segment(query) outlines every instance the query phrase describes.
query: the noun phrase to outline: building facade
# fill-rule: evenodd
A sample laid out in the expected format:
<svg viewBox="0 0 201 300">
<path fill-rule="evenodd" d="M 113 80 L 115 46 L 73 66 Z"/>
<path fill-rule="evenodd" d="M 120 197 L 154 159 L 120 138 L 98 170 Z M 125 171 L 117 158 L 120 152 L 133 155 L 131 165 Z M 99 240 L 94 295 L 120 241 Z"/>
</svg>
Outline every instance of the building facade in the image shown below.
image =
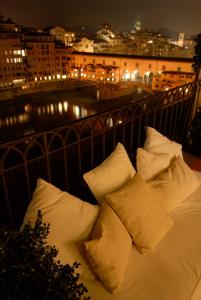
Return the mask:
<svg viewBox="0 0 201 300">
<path fill-rule="evenodd" d="M 28 29 L 21 28 L 9 19 L 0 17 L 0 88 L 7 88 L 16 87 L 24 89 L 41 88 L 44 86 L 54 86 L 55 82 L 69 78 L 73 78 L 85 80 L 103 81 L 115 83 L 121 81 L 134 81 L 143 83 L 151 86 L 154 76 L 166 71 L 173 72 L 192 72 L 192 67 L 193 59 L 189 58 L 164 57 L 158 56 L 130 55 L 106 53 L 95 53 L 92 51 L 94 46 L 93 41 L 82 37 L 78 50 L 84 52 L 72 52 L 74 48 L 65 46 L 63 42 L 66 32 L 59 27 L 55 28 L 55 34 L 51 35 L 44 31 L 33 29 Z M 59 31 L 62 35 L 62 39 L 58 38 Z"/>
<path fill-rule="evenodd" d="M 150 84 L 154 74 L 160 73 L 167 70 L 171 71 L 188 72 L 192 72 L 192 66 L 193 60 L 185 58 L 176 58 L 139 56 L 119 55 L 108 54 L 86 53 L 73 53 L 68 57 L 70 57 L 71 67 L 71 77 L 79 77 L 80 71 L 82 69 L 83 76 L 85 76 L 84 70 L 87 70 L 87 65 L 92 65 L 97 68 L 99 66 L 113 66 L 114 68 L 112 72 L 116 74 L 110 77 L 110 81 L 114 81 L 112 78 L 115 78 L 116 82 L 121 81 L 139 81 Z M 108 81 L 107 77 L 102 76 L 102 80 L 106 80 Z M 96 80 L 96 77 L 93 78 Z M 77 75 L 75 75 L 77 71 Z"/>
</svg>

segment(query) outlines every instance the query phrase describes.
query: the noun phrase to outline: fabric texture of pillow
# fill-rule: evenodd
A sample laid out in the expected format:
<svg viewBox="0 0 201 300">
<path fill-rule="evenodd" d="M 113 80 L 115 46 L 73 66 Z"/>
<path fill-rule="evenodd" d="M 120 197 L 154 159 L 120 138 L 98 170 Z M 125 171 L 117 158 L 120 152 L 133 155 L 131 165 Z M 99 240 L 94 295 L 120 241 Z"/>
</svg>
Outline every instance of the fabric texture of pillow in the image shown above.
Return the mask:
<svg viewBox="0 0 201 300">
<path fill-rule="evenodd" d="M 133 178 L 128 181 L 122 188 L 114 192 L 107 195 L 106 200 L 109 204 L 114 210 L 122 221 L 125 226 L 132 237 L 134 242 L 139 248 L 140 252 L 144 252 L 154 248 L 170 229 L 173 223 L 170 217 L 166 212 L 163 206 L 161 205 L 160 200 L 158 195 L 151 186 L 150 186 L 144 181 L 136 174 Z"/>
<path fill-rule="evenodd" d="M 170 140 L 166 137 L 160 133 L 155 129 L 151 127 L 147 127 L 147 135 L 144 146 L 143 148 L 147 151 L 155 153 L 167 153 L 170 157 L 170 161 L 173 157 L 181 155 L 180 156 L 182 157 L 182 145 Z"/>
<path fill-rule="evenodd" d="M 24 219 L 23 225 L 28 222 L 35 222 L 38 210 L 41 210 L 43 218 L 43 222 L 50 224 L 50 232 L 47 238 L 48 245 L 55 245 L 59 252 L 57 257 L 63 265 L 67 263 L 71 264 L 76 261 L 81 263 L 78 273 L 82 274 L 87 278 L 94 278 L 94 276 L 86 263 L 86 258 L 84 258 L 84 252 L 82 248 L 82 243 L 89 238 L 93 227 L 99 212 L 99 208 L 97 205 L 93 205 L 81 200 L 66 192 L 64 192 L 42 179 L 38 179 L 36 188 L 33 195 Z"/>
<path fill-rule="evenodd" d="M 149 152 L 141 148 L 138 148 L 137 151 L 136 161 L 137 171 L 140 176 L 143 180 L 147 181 L 151 179 L 157 175 L 163 170 L 167 168 L 170 164 L 170 158 L 169 154 L 165 153 L 155 153 Z"/>
<path fill-rule="evenodd" d="M 162 204 L 165 208 L 167 212 L 171 211 L 175 208 L 191 194 L 200 184 L 200 183 L 195 174 L 184 161 L 180 156 L 178 156 L 172 160 L 171 164 L 168 169 L 167 169 L 162 172 L 155 178 L 151 181 L 149 183 L 157 192 L 160 196 L 160 200 Z"/>
<path fill-rule="evenodd" d="M 136 172 L 132 165 L 132 164 L 124 147 L 121 143 L 118 143 L 116 147 L 112 153 L 98 166 L 92 170 L 88 172 L 83 175 L 84 179 L 88 185 L 93 194 L 100 204 L 104 199 L 106 194 L 111 192 L 119 188 L 125 184 L 127 180 L 134 176 Z"/>
<path fill-rule="evenodd" d="M 86 254 L 92 267 L 94 271 L 103 283 L 108 290 L 113 293 L 117 292 L 120 288 L 128 261 L 132 246 L 132 240 L 129 234 L 119 218 L 112 209 L 104 202 L 101 207 L 100 213 L 92 234 L 92 240 L 88 241 L 84 243 L 85 247 Z"/>
</svg>

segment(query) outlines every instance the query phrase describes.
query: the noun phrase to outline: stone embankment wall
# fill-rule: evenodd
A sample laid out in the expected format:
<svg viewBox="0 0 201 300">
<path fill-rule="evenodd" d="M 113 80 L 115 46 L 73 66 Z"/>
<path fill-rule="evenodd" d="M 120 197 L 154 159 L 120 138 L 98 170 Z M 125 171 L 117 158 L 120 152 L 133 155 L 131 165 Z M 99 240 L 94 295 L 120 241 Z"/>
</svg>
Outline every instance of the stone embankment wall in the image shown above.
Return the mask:
<svg viewBox="0 0 201 300">
<path fill-rule="evenodd" d="M 73 79 L 68 79 L 66 80 L 59 81 L 55 81 L 49 82 L 51 81 L 46 81 L 33 86 L 26 89 L 18 88 L 9 88 L 2 90 L 0 90 L 0 101 L 8 100 L 12 99 L 17 96 L 29 94 L 44 92 L 58 91 L 67 90 L 72 90 L 89 86 L 89 83 L 85 83 L 84 81 L 80 81 Z M 88 96 L 92 96 L 96 97 L 96 91 L 93 91 L 93 90 L 89 93 L 93 93 Z"/>
</svg>

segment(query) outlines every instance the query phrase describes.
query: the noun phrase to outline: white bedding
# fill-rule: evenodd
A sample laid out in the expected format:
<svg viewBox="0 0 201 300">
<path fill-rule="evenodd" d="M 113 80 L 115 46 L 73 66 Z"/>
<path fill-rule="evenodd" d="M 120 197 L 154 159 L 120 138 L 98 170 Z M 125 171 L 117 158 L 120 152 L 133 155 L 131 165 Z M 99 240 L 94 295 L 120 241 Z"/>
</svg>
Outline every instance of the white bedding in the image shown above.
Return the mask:
<svg viewBox="0 0 201 300">
<path fill-rule="evenodd" d="M 201 185 L 197 190 L 181 204 L 178 208 L 171 212 L 174 225 L 153 251 L 147 254 L 141 255 L 133 246 L 121 291 L 113 295 L 106 290 L 99 280 L 92 279 L 88 280 L 81 279 L 86 285 L 89 291 L 91 298 L 95 300 L 185 300 L 201 300 Z M 197 175 L 201 181 L 201 173 L 196 172 Z"/>
</svg>

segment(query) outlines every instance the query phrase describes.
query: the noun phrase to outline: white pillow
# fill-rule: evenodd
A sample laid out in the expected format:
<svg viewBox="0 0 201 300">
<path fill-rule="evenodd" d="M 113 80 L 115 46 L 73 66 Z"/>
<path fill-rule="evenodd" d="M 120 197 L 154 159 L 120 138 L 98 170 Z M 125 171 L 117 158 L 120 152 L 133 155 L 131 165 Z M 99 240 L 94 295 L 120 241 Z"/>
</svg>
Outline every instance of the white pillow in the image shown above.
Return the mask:
<svg viewBox="0 0 201 300">
<path fill-rule="evenodd" d="M 77 271 L 86 278 L 94 278 L 94 276 L 85 262 L 81 245 L 83 241 L 88 239 L 99 212 L 99 208 L 97 205 L 93 205 L 83 201 L 73 196 L 66 192 L 64 192 L 42 179 L 38 179 L 36 188 L 33 195 L 24 219 L 23 225 L 29 221 L 32 223 L 35 222 L 38 210 L 42 210 L 43 221 L 50 224 L 50 232 L 47 238 L 48 245 L 55 245 L 59 252 L 57 257 L 63 265 L 67 263 L 71 264 L 76 261 L 82 264 Z"/>
<path fill-rule="evenodd" d="M 165 153 L 169 155 L 170 157 L 170 161 L 173 157 L 181 155 L 180 156 L 182 157 L 182 145 L 170 140 L 166 137 L 160 133 L 155 129 L 151 127 L 147 127 L 147 135 L 144 146 L 143 148 L 147 151 L 154 153 Z"/>
<path fill-rule="evenodd" d="M 132 165 L 132 164 L 124 147 L 121 143 L 118 143 L 116 147 L 112 153 L 98 166 L 92 170 L 88 172 L 83 175 L 84 179 L 97 200 L 100 204 L 105 198 L 105 195 L 119 188 L 125 184 L 131 177 L 133 177 L 136 172 Z"/>
<path fill-rule="evenodd" d="M 87 256 L 92 267 L 94 271 L 109 291 L 113 293 L 117 292 L 120 289 L 124 275 L 126 267 L 128 263 L 131 250 L 132 246 L 132 240 L 129 234 L 119 218 L 115 213 L 111 207 L 104 202 L 101 207 L 100 213 L 92 234 L 92 240 L 85 242 L 85 248 Z"/>
<path fill-rule="evenodd" d="M 149 184 L 142 180 L 138 174 L 137 174 L 132 178 L 120 189 L 111 193 L 106 196 L 106 200 L 111 207 L 112 207 L 119 217 L 125 226 L 132 237 L 133 241 L 138 247 L 141 252 L 144 252 L 154 248 L 166 234 L 169 230 L 172 227 L 173 223 L 170 217 L 166 212 L 164 208 L 160 202 L 160 198 L 156 191 L 152 188 Z"/>
<path fill-rule="evenodd" d="M 143 180 L 147 181 L 151 179 L 157 175 L 163 170 L 167 168 L 170 164 L 170 155 L 166 153 L 155 153 L 149 152 L 141 148 L 138 148 L 137 151 L 136 161 L 137 171 Z"/>
<path fill-rule="evenodd" d="M 183 201 L 192 193 L 197 189 L 200 183 L 195 174 L 184 161 L 180 156 L 178 156 L 172 160 L 171 165 L 167 169 L 163 171 L 156 177 L 151 181 L 148 182 L 157 192 L 159 194 L 161 203 L 165 208 L 167 212 L 168 212 L 177 207 Z"/>
</svg>

